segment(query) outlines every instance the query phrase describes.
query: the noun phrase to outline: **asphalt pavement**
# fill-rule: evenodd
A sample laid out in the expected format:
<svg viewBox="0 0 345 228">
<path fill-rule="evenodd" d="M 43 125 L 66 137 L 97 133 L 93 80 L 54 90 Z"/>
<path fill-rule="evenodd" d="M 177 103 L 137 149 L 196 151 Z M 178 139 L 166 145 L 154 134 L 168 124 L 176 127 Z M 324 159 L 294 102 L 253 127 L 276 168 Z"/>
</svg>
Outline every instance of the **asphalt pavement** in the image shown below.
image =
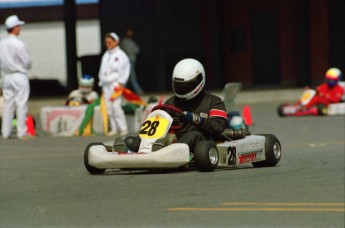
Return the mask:
<svg viewBox="0 0 345 228">
<path fill-rule="evenodd" d="M 250 128 L 252 134 L 270 133 L 277 136 L 282 146 L 282 160 L 274 167 L 254 168 L 251 164 L 221 169 L 211 173 L 204 173 L 193 170 L 151 172 L 108 170 L 102 175 L 90 175 L 85 168 L 83 160 L 85 147 L 92 142 L 101 142 L 113 140 L 109 137 L 99 135 L 86 137 L 55 137 L 41 136 L 34 140 L 24 141 L 15 139 L 11 140 L 3 140 L 0 136 L 0 227 L 160 227 L 247 227 L 266 228 L 287 227 L 296 228 L 328 227 L 343 228 L 345 224 L 344 215 L 345 208 L 344 197 L 344 176 L 345 116 L 279 117 L 276 112 L 277 105 L 280 101 L 263 100 L 264 94 L 249 91 L 239 94 L 237 102 L 239 106 L 246 103 L 250 105 L 254 123 Z M 254 96 L 262 103 L 248 103 Z M 242 96 L 245 103 L 239 103 Z M 300 91 L 296 91 L 297 98 Z"/>
</svg>

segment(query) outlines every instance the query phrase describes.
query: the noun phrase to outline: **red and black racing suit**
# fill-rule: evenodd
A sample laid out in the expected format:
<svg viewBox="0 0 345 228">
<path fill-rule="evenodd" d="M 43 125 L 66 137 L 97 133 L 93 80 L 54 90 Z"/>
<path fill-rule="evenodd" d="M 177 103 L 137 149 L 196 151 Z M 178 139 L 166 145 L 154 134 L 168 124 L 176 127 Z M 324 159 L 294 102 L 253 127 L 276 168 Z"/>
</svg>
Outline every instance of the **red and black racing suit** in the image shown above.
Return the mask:
<svg viewBox="0 0 345 228">
<path fill-rule="evenodd" d="M 198 125 L 192 122 L 186 124 L 184 128 L 175 132 L 177 139 L 177 143 L 185 143 L 190 146 L 190 151 L 193 152 L 195 147 L 199 141 L 214 138 L 225 130 L 226 127 L 227 115 L 224 102 L 217 96 L 216 96 L 202 90 L 197 96 L 190 100 L 182 99 L 175 96 L 169 98 L 165 103 L 165 104 L 174 106 L 184 111 L 191 112 L 198 115 L 203 118 L 202 124 Z"/>
</svg>

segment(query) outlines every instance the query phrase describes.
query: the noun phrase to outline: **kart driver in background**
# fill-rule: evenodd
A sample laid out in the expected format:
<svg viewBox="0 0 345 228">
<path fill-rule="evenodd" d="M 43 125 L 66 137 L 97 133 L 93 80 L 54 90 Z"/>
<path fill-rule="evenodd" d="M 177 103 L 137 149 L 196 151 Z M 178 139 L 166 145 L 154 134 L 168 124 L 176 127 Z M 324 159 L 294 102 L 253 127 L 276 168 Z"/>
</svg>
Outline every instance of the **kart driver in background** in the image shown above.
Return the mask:
<svg viewBox="0 0 345 228">
<path fill-rule="evenodd" d="M 79 81 L 79 88 L 73 91 L 69 94 L 67 99 L 66 101 L 66 105 L 73 106 L 86 105 L 90 104 L 98 98 L 98 93 L 93 90 L 94 82 L 94 78 L 90 75 L 85 74 L 81 77 Z"/>
<path fill-rule="evenodd" d="M 172 84 L 174 95 L 167 100 L 165 104 L 174 106 L 184 111 L 181 115 L 179 119 L 186 124 L 184 128 L 175 132 L 178 143 L 184 143 L 190 146 L 190 152 L 194 152 L 195 146 L 202 140 L 212 139 L 223 132 L 226 127 L 227 115 L 224 102 L 219 97 L 211 94 L 203 90 L 205 83 L 205 72 L 204 68 L 200 62 L 194 59 L 184 59 L 177 63 L 173 71 Z"/>
<path fill-rule="evenodd" d="M 327 106 L 332 103 L 337 103 L 341 102 L 344 92 L 343 88 L 339 85 L 338 84 L 338 83 L 341 79 L 342 75 L 341 71 L 337 68 L 332 68 L 328 69 L 325 75 L 325 82 L 316 88 L 316 95 L 311 99 L 309 103 L 304 106 L 307 108 L 320 104 Z"/>
</svg>

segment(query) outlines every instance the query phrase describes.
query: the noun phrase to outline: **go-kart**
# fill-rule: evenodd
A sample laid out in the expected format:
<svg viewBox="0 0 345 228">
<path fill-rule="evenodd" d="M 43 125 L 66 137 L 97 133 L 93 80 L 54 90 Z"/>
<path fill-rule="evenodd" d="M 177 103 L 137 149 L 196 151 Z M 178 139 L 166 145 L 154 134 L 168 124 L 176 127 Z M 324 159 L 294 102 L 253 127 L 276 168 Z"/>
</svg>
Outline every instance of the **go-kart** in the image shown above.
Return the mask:
<svg viewBox="0 0 345 228">
<path fill-rule="evenodd" d="M 303 93 L 299 100 L 299 101 L 294 104 L 285 103 L 278 106 L 277 111 L 278 115 L 282 117 L 289 116 L 312 116 L 335 115 L 344 115 L 345 113 L 345 102 L 335 103 L 330 104 L 326 106 L 327 105 L 320 104 L 307 108 L 304 106 L 316 95 L 316 91 L 312 89 L 306 89 Z"/>
<path fill-rule="evenodd" d="M 193 167 L 202 172 L 209 172 L 213 171 L 218 167 L 226 167 L 239 165 L 250 163 L 255 167 L 274 166 L 280 161 L 281 155 L 281 145 L 277 137 L 271 134 L 259 135 L 248 135 L 245 129 L 233 130 L 235 129 L 226 129 L 219 139 L 201 141 L 196 147 L 194 153 L 191 153 L 187 144 L 177 143 L 174 131 L 183 128 L 184 124 L 180 122 L 178 117 L 183 111 L 171 105 L 156 105 L 143 123 L 139 133 L 140 145 L 136 152 L 131 151 L 132 146 L 125 143 L 129 139 L 133 139 L 134 135 L 123 138 L 116 137 L 114 141 L 90 143 L 86 148 L 84 155 L 84 164 L 89 173 L 94 174 L 102 174 L 107 169 L 138 170 L 164 169 Z"/>
</svg>

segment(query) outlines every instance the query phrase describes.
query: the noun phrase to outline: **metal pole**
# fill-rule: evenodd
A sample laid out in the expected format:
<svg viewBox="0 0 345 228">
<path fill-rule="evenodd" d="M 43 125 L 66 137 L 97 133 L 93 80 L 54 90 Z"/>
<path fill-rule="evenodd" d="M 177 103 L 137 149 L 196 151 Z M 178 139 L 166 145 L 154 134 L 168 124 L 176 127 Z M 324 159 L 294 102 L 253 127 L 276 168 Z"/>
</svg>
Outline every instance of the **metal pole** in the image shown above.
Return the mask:
<svg viewBox="0 0 345 228">
<path fill-rule="evenodd" d="M 66 50 L 67 72 L 67 90 L 70 91 L 76 88 L 77 88 L 78 83 L 77 74 L 77 61 L 76 38 L 76 5 L 74 0 L 64 0 L 63 11 L 64 9 L 65 38 L 66 36 Z"/>
</svg>

